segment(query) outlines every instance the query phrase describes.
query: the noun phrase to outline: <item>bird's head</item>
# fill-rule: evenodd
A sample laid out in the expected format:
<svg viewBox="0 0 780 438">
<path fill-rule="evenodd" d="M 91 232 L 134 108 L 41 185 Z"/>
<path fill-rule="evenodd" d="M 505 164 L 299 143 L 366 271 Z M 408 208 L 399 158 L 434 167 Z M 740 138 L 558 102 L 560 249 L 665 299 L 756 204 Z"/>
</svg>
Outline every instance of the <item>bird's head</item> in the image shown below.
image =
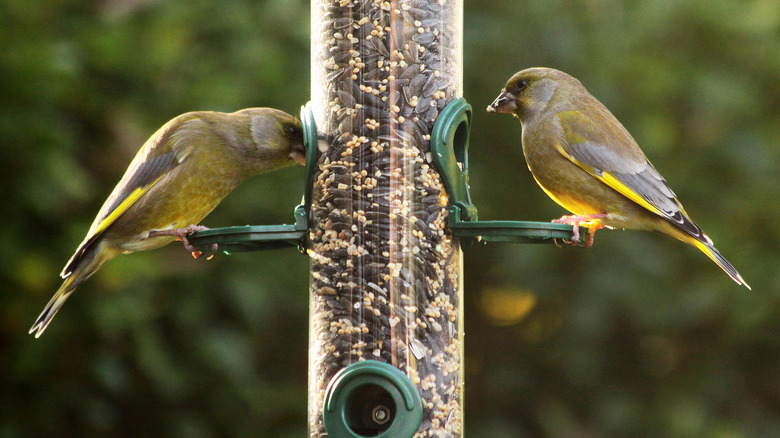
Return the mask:
<svg viewBox="0 0 780 438">
<path fill-rule="evenodd" d="M 250 108 L 233 113 L 240 118 L 247 117 L 248 121 L 249 131 L 252 141 L 244 143 L 245 147 L 249 149 L 244 153 L 261 163 L 269 165 L 286 161 L 290 164 L 294 162 L 301 165 L 305 165 L 305 148 L 303 142 L 303 131 L 301 122 L 293 116 L 285 112 L 271 108 Z"/>
<path fill-rule="evenodd" d="M 566 93 L 561 92 L 572 87 L 582 87 L 578 80 L 559 70 L 548 68 L 537 67 L 520 71 L 510 78 L 502 91 L 492 104 L 487 107 L 487 112 L 510 113 L 524 121 L 543 110 L 556 101 L 558 97 Z"/>
</svg>

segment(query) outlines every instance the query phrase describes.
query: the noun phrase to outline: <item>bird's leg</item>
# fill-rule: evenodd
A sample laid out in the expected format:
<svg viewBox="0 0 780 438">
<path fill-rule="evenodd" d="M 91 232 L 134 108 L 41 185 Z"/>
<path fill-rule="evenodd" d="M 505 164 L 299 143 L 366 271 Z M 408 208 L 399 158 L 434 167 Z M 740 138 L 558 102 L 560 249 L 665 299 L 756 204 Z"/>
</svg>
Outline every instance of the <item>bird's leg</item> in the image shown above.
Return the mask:
<svg viewBox="0 0 780 438">
<path fill-rule="evenodd" d="M 200 225 L 191 224 L 185 227 L 175 229 L 161 230 L 157 230 L 149 232 L 148 237 L 172 236 L 177 238 L 177 240 L 181 240 L 186 250 L 192 253 L 194 258 L 199 258 L 202 254 L 202 252 L 195 249 L 189 242 L 187 235 L 199 231 L 207 230 L 210 228 Z M 218 244 L 214 243 L 212 246 L 212 252 L 216 253 L 218 250 Z"/>
<path fill-rule="evenodd" d="M 577 244 L 580 239 L 579 229 L 580 225 L 587 227 L 590 231 L 584 247 L 588 248 L 592 246 L 594 240 L 595 232 L 600 229 L 606 227 L 598 220 L 607 218 L 607 214 L 603 213 L 602 214 L 576 215 L 562 216 L 561 218 L 551 221 L 554 223 L 559 223 L 572 225 L 573 228 L 572 243 Z"/>
</svg>

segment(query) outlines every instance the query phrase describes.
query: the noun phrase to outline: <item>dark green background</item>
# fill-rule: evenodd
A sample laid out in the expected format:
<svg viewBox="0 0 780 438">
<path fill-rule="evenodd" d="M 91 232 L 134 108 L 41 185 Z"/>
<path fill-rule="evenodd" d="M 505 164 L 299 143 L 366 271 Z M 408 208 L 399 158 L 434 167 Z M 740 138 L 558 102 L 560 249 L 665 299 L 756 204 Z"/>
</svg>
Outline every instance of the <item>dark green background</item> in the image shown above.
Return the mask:
<svg viewBox="0 0 780 438">
<path fill-rule="evenodd" d="M 625 124 L 701 226 L 753 287 L 753 292 L 737 286 L 698 250 L 657 234 L 601 230 L 593 248 L 495 244 L 474 248 L 465 253 L 466 333 L 466 434 L 477 437 L 687 437 L 744 438 L 780 436 L 780 233 L 780 1 L 517 1 L 465 0 L 465 96 L 476 109 L 471 141 L 471 188 L 482 219 L 548 220 L 565 213 L 536 187 L 521 156 L 519 123 L 506 115 L 489 115 L 483 111 L 515 71 L 532 66 L 556 67 L 577 76 Z M 306 436 L 308 259 L 292 250 L 239 254 L 195 261 L 177 244 L 151 252 L 118 257 L 78 290 L 40 340 L 26 332 L 59 284 L 58 273 L 85 233 L 94 215 L 141 144 L 168 119 L 189 110 L 233 110 L 253 106 L 272 106 L 294 113 L 309 99 L 309 3 L 302 0 L 104 0 L 4 0 L 0 5 L 0 211 L 0 437 L 55 436 L 241 436 L 298 437 Z M 209 226 L 289 223 L 302 191 L 303 168 L 297 167 L 253 179 L 236 190 L 204 223 Z"/>
</svg>

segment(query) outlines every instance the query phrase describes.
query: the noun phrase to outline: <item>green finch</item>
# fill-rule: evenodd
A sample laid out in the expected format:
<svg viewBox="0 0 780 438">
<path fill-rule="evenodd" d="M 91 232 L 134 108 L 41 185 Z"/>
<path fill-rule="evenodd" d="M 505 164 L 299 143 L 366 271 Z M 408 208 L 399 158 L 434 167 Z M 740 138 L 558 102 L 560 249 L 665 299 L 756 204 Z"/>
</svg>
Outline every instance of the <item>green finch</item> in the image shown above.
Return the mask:
<svg viewBox="0 0 780 438">
<path fill-rule="evenodd" d="M 715 248 L 712 241 L 690 218 L 666 181 L 650 163 L 629 133 L 604 105 L 591 95 L 578 80 L 563 72 L 547 68 L 530 68 L 517 73 L 509 79 L 501 93 L 488 108 L 488 112 L 510 113 L 519 119 L 522 125 L 522 145 L 527 164 L 536 181 L 551 198 L 574 215 L 562 217 L 554 222 L 574 225 L 574 242 L 579 241 L 578 226 L 583 225 L 591 230 L 586 246 L 590 246 L 596 230 L 605 227 L 659 231 L 698 248 L 723 269 L 736 283 L 750 288 L 737 271 Z"/>
<path fill-rule="evenodd" d="M 39 338 L 62 305 L 77 287 L 118 254 L 158 248 L 181 238 L 190 251 L 194 250 L 187 243 L 186 234 L 206 228 L 196 224 L 212 211 L 232 190 L 248 177 L 280 168 L 294 163 L 305 164 L 301 122 L 287 113 L 272 108 L 250 108 L 231 113 L 203 111 L 183 114 L 166 123 L 142 146 L 125 173 L 98 213 L 84 240 L 61 272 L 64 281 L 29 331 Z"/>
</svg>

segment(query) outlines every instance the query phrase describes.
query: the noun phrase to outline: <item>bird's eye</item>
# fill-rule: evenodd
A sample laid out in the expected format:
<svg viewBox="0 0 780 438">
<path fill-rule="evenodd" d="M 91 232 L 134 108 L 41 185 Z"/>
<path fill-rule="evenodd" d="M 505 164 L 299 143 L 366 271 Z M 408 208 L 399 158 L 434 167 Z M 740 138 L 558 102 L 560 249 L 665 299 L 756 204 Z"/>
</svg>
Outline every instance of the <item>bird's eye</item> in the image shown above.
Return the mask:
<svg viewBox="0 0 780 438">
<path fill-rule="evenodd" d="M 518 92 L 521 91 L 527 87 L 528 83 L 527 81 L 523 80 L 518 80 L 515 86 L 515 88 Z"/>
</svg>

